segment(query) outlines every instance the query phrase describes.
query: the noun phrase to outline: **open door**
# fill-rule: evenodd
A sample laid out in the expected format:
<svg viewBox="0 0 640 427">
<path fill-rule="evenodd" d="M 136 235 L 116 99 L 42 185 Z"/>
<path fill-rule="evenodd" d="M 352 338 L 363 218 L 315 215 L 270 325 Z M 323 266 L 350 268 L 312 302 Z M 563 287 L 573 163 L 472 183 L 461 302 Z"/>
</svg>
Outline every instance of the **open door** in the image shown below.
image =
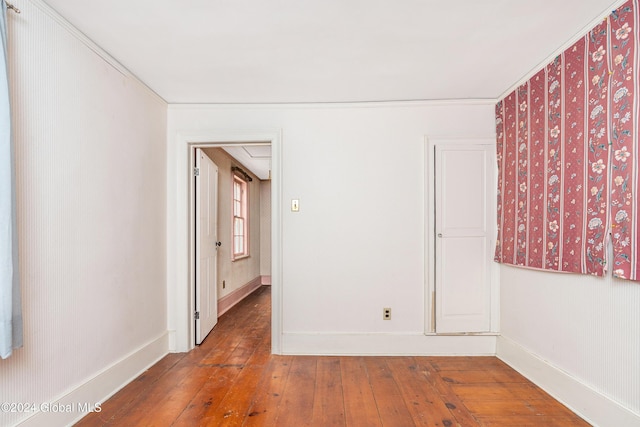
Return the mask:
<svg viewBox="0 0 640 427">
<path fill-rule="evenodd" d="M 494 146 L 487 144 L 450 144 L 444 143 L 435 145 L 435 284 L 435 333 L 474 333 L 491 331 L 491 240 L 489 236 L 488 205 L 489 186 L 493 184 L 492 153 Z"/>
<path fill-rule="evenodd" d="M 217 237 L 217 210 L 218 188 L 218 168 L 210 158 L 200 149 L 195 150 L 195 190 L 196 200 L 195 242 L 196 246 L 195 251 L 195 320 L 196 344 L 201 344 L 217 322 L 218 315 L 217 308 L 217 249 L 220 244 Z"/>
</svg>

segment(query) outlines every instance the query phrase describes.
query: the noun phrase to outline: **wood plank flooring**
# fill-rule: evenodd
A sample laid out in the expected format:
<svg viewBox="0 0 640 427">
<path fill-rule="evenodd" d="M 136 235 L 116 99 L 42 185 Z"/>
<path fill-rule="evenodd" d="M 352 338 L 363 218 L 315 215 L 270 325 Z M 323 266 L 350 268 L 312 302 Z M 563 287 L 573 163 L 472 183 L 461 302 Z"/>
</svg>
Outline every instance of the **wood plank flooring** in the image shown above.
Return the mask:
<svg viewBox="0 0 640 427">
<path fill-rule="evenodd" d="M 218 324 L 203 344 L 187 354 L 169 354 L 104 403 L 101 412 L 87 415 L 75 426 L 323 426 L 426 426 L 435 427 L 512 426 L 525 427 L 529 426 L 562 427 L 589 425 L 561 404 L 495 357 L 346 357 L 278 356 L 270 355 L 270 287 L 263 286 L 221 317 Z"/>
</svg>

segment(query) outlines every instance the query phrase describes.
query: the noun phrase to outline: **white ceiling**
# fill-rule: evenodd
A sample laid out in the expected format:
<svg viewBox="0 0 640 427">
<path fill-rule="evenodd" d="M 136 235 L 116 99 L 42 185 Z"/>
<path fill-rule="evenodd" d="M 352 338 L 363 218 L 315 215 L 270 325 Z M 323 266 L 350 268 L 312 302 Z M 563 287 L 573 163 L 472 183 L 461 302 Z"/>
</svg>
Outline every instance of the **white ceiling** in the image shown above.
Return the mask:
<svg viewBox="0 0 640 427">
<path fill-rule="evenodd" d="M 588 25 L 622 3 L 608 0 L 198 0 L 43 0 L 127 68 L 169 103 L 253 103 L 382 101 L 473 98 L 496 98 L 524 77 L 575 36 L 588 30 Z"/>
<path fill-rule="evenodd" d="M 261 180 L 266 180 L 270 179 L 271 163 L 271 146 L 267 144 L 265 145 L 255 145 L 229 146 L 223 147 L 223 149 L 253 173 Z"/>
</svg>

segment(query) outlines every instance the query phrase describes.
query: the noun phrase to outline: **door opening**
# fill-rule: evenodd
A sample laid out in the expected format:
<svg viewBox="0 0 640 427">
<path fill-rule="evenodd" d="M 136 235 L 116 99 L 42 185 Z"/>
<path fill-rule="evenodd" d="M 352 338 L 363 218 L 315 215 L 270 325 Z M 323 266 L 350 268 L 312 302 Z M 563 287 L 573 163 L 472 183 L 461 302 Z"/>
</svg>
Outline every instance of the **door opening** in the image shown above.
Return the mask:
<svg viewBox="0 0 640 427">
<path fill-rule="evenodd" d="M 195 148 L 242 146 L 271 144 L 272 151 L 271 186 L 271 281 L 272 300 L 271 344 L 273 354 L 281 354 L 283 341 L 282 288 L 282 218 L 283 214 L 282 191 L 283 180 L 282 175 L 283 162 L 282 133 L 281 129 L 261 128 L 231 130 L 227 129 L 189 130 L 180 130 L 175 132 L 175 142 L 169 149 L 167 183 L 168 187 L 167 224 L 167 269 L 168 343 L 170 351 L 179 352 L 187 352 L 195 347 L 194 317 L 195 307 L 194 284 L 195 276 L 194 261 L 195 257 L 194 230 L 194 203 L 193 168 L 195 167 L 193 152 Z"/>
<path fill-rule="evenodd" d="M 190 210 L 190 256 L 191 298 L 193 309 L 192 347 L 201 343 L 216 324 L 218 315 L 229 308 L 228 280 L 225 292 L 223 279 L 229 279 L 229 270 L 233 263 L 264 261 L 268 263 L 264 268 L 261 262 L 259 278 L 264 279 L 262 269 L 267 269 L 270 281 L 262 284 L 272 284 L 272 295 L 278 295 L 274 285 L 277 279 L 271 279 L 274 270 L 273 265 L 278 259 L 277 255 L 272 254 L 275 241 L 271 237 L 279 218 L 273 214 L 274 197 L 278 194 L 271 190 L 273 182 L 271 171 L 271 142 L 248 142 L 195 144 L 191 147 L 194 178 L 191 185 Z M 232 247 L 231 239 L 233 234 L 225 222 L 225 207 L 231 203 L 231 192 L 224 186 L 235 168 L 229 167 L 229 159 L 239 162 L 255 175 L 253 181 L 261 189 L 264 185 L 269 191 L 253 191 L 253 194 L 268 197 L 268 203 L 255 203 L 254 206 L 260 206 L 261 215 L 254 215 L 256 222 L 259 218 L 260 227 L 255 227 L 251 237 L 255 243 L 262 243 L 267 237 L 270 243 L 260 244 L 260 250 L 254 250 L 250 258 L 239 261 L 227 257 Z M 244 166 L 248 164 L 246 159 L 238 160 L 234 154 L 238 149 L 255 154 L 267 152 L 267 171 L 259 170 L 262 165 Z M 272 333 L 277 317 L 274 310 L 272 314 Z M 229 195 L 229 201 L 223 198 Z M 274 300 L 273 305 L 279 305 Z"/>
</svg>

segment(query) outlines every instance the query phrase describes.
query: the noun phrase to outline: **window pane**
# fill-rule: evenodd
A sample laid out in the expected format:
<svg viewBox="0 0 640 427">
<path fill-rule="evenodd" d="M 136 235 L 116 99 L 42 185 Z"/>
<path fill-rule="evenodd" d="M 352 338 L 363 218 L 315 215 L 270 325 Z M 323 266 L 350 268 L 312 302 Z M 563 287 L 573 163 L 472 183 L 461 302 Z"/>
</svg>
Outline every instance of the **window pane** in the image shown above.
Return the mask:
<svg viewBox="0 0 640 427">
<path fill-rule="evenodd" d="M 234 218 L 234 236 L 243 236 L 244 234 L 244 220 L 241 218 Z"/>
</svg>

